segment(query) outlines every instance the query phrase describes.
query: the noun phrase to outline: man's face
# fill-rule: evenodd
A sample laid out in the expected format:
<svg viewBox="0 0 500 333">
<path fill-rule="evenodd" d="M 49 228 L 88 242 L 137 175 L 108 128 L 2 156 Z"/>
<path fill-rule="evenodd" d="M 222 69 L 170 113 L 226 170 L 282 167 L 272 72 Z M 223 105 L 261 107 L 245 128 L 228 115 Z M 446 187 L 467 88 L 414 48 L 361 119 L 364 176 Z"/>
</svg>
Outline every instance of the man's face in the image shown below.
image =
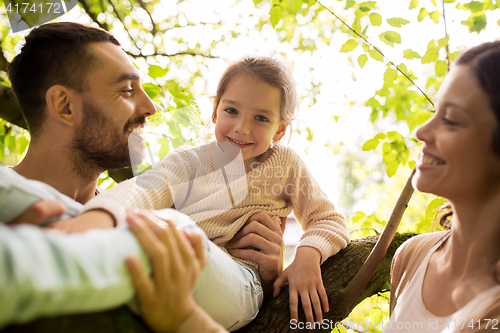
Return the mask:
<svg viewBox="0 0 500 333">
<path fill-rule="evenodd" d="M 96 69 L 87 75 L 87 83 L 90 88 L 81 94 L 82 100 L 82 117 L 77 126 L 72 144 L 72 148 L 78 160 L 82 161 L 81 167 L 86 168 L 106 170 L 130 165 L 129 146 L 129 137 L 133 129 L 144 125 L 147 117 L 157 113 L 154 105 L 142 88 L 138 71 L 120 47 L 106 42 L 90 43 L 92 49 L 100 59 L 100 63 Z M 130 140 L 141 146 L 145 143 L 138 137 Z"/>
</svg>

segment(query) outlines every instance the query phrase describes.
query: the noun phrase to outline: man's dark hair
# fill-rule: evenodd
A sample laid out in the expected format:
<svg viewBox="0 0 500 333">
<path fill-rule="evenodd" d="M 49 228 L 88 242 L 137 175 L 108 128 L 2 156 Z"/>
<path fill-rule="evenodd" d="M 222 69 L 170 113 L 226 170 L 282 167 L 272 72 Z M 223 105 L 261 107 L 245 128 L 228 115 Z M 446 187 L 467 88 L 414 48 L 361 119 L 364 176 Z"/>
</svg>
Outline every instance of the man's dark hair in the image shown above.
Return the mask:
<svg viewBox="0 0 500 333">
<path fill-rule="evenodd" d="M 22 48 L 21 53 L 14 58 L 8 70 L 8 74 L 15 94 L 21 107 L 32 137 L 38 136 L 46 115 L 44 109 L 46 105 L 45 96 L 47 91 L 51 86 L 59 84 L 80 92 L 88 89 L 86 77 L 88 73 L 98 65 L 96 56 L 87 45 L 92 42 L 109 42 L 120 47 L 120 44 L 110 33 L 102 29 L 69 22 L 61 22 L 45 24 L 33 29 L 26 38 L 26 42 Z"/>
</svg>

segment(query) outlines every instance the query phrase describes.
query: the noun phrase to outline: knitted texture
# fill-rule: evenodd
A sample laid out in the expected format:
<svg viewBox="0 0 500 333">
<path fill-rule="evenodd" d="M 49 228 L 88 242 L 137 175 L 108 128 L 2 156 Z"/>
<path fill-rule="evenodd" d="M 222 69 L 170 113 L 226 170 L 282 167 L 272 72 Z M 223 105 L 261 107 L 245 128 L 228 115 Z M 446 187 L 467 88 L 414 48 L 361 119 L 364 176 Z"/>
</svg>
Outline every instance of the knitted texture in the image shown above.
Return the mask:
<svg viewBox="0 0 500 333">
<path fill-rule="evenodd" d="M 84 207 L 83 212 L 96 209 L 103 209 L 113 215 L 119 225 L 125 222 L 127 210 L 131 208 L 152 209 L 174 208 L 190 216 L 204 231 L 213 242 L 226 252 L 225 245 L 245 224 L 251 216 L 262 211 L 266 212 L 278 226 L 282 223 L 280 217 L 286 217 L 293 211 L 304 232 L 298 246 L 309 246 L 319 250 L 322 258 L 321 263 L 348 245 L 349 239 L 343 215 L 335 211 L 334 205 L 330 201 L 314 179 L 302 160 L 293 149 L 279 144 L 272 145 L 264 154 L 238 164 L 231 161 L 217 150 L 217 142 L 197 147 L 181 147 L 171 153 L 153 169 L 137 177 L 124 182 L 90 200 Z M 257 267 L 255 262 L 246 262 Z"/>
</svg>

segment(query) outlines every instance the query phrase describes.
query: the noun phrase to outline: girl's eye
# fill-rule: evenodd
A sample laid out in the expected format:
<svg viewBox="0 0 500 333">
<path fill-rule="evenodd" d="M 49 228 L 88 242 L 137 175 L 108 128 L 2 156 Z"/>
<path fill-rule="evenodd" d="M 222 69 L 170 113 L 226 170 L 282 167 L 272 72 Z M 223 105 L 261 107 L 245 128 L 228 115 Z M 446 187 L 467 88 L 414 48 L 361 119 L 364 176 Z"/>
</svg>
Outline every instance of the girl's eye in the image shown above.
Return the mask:
<svg viewBox="0 0 500 333">
<path fill-rule="evenodd" d="M 236 114 L 238 113 L 236 109 L 232 108 L 229 108 L 225 109 L 226 112 L 230 114 Z"/>
<path fill-rule="evenodd" d="M 266 117 L 259 115 L 260 116 L 256 116 L 255 120 L 256 119 L 263 122 L 268 122 L 268 119 Z"/>
</svg>

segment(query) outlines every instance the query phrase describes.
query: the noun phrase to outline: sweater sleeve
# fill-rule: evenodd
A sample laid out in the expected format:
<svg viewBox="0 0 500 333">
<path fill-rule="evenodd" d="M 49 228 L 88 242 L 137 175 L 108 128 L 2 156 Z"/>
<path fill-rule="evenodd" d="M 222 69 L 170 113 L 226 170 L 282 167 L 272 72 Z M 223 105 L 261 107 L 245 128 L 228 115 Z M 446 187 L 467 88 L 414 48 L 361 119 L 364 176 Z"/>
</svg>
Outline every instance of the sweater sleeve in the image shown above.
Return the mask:
<svg viewBox="0 0 500 333">
<path fill-rule="evenodd" d="M 101 209 L 106 211 L 114 217 L 118 225 L 126 222 L 127 210 L 133 208 L 158 210 L 165 208 L 173 208 L 182 205 L 190 188 L 190 177 L 192 179 L 193 163 L 186 154 L 186 149 L 181 148 L 169 154 L 157 165 L 152 169 L 138 176 L 123 182 L 90 200 L 83 208 L 82 213 L 92 210 Z"/>
<path fill-rule="evenodd" d="M 0 328 L 6 325 L 16 323 L 24 323 L 39 317 L 98 311 L 102 311 L 124 304 L 132 299 L 134 292 L 133 286 L 124 262 L 128 256 L 134 255 L 139 257 L 148 274 L 150 269 L 147 257 L 132 234 L 125 226 L 109 230 L 94 230 L 81 234 L 65 235 L 55 231 L 46 231 L 34 226 L 25 225 L 11 228 L 0 223 L 0 310 Z"/>
<path fill-rule="evenodd" d="M 295 151 L 291 149 L 287 149 L 289 157 L 285 158 L 296 164 L 292 172 L 289 176 L 294 188 L 291 198 L 292 205 L 295 217 L 302 226 L 304 233 L 299 242 L 298 247 L 307 246 L 315 248 L 319 250 L 321 254 L 321 264 L 331 256 L 337 253 L 342 249 L 346 247 L 350 240 L 348 236 L 346 224 L 344 216 L 336 211 L 334 206 L 312 176 L 305 164 Z"/>
<path fill-rule="evenodd" d="M 176 331 L 178 333 L 190 333 L 194 332 L 205 333 L 228 333 L 221 325 L 216 322 L 205 312 L 201 308 L 197 307 L 195 311 L 189 316 L 184 321 Z"/>
</svg>

